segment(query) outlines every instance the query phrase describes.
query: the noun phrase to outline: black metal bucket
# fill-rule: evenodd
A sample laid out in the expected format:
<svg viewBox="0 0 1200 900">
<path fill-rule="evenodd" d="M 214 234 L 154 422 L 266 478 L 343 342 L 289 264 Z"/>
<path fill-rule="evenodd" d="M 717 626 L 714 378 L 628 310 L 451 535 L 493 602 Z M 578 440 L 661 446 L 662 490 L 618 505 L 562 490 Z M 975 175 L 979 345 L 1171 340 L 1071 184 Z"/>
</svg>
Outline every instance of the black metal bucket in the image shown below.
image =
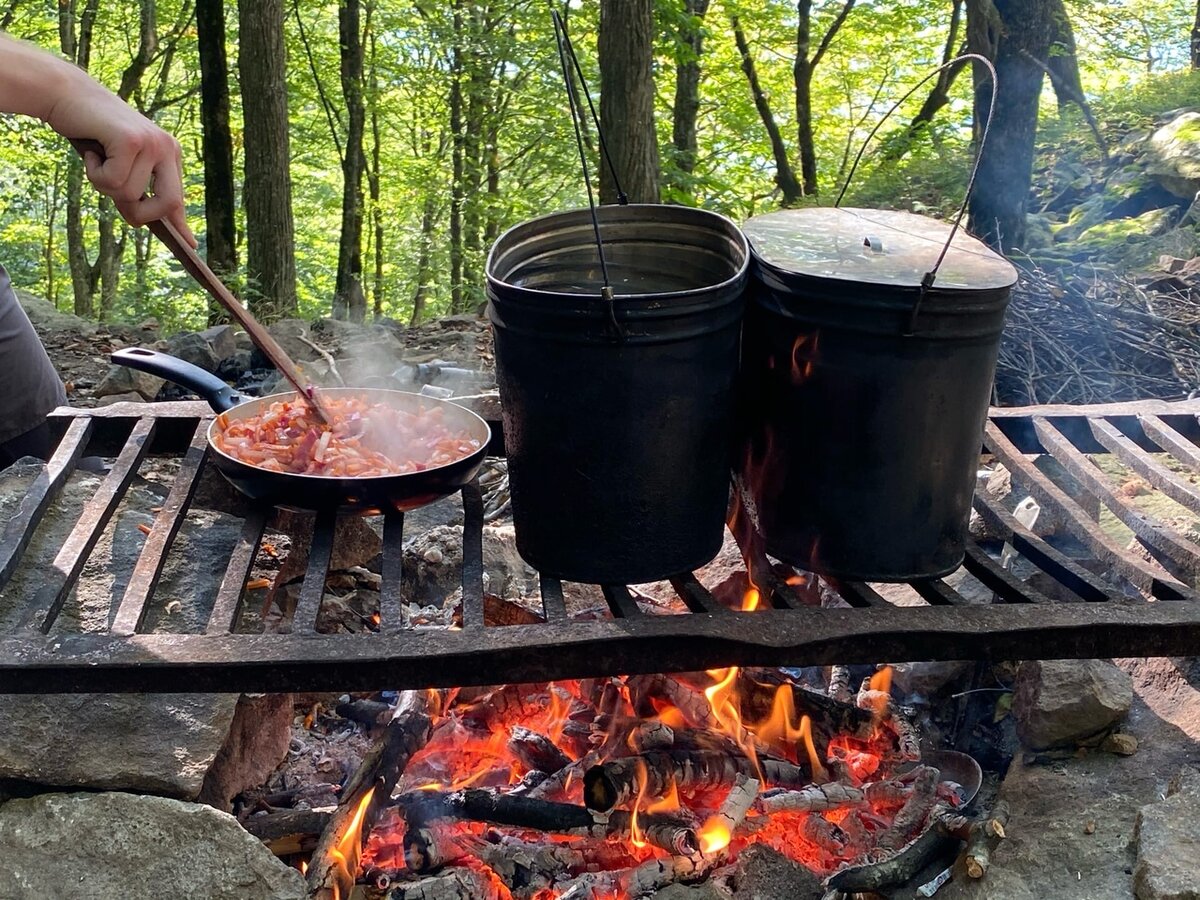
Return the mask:
<svg viewBox="0 0 1200 900">
<path fill-rule="evenodd" d="M 492 247 L 486 269 L 518 550 L 524 559 L 543 573 L 578 582 L 629 584 L 661 579 L 696 568 L 712 559 L 720 548 L 727 505 L 735 381 L 749 250 L 744 234 L 725 217 L 697 209 L 660 205 L 601 206 L 596 210 L 614 299 L 606 303 L 591 214 L 587 209 L 544 216 L 509 229 Z"/>
<path fill-rule="evenodd" d="M 927 272 L 950 233 L 950 225 L 910 214 L 865 210 L 803 209 L 752 218 L 744 226 L 754 251 L 754 278 L 744 331 L 740 483 L 750 500 L 746 509 L 771 555 L 809 570 L 851 580 L 896 581 L 947 574 L 961 563 L 1001 331 L 1015 270 L 1001 257 L 959 231 L 934 280 Z"/>
</svg>

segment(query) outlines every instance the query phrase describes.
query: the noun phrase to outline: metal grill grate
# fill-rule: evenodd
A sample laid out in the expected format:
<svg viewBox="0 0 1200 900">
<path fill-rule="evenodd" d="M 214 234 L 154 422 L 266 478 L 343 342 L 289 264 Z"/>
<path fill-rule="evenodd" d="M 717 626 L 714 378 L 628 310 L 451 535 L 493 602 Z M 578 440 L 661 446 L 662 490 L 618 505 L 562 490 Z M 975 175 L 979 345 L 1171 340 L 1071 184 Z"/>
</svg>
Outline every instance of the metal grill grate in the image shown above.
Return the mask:
<svg viewBox="0 0 1200 900">
<path fill-rule="evenodd" d="M 396 512 L 385 517 L 379 631 L 357 635 L 317 633 L 316 625 L 334 542 L 335 516 L 322 514 L 316 520 L 295 616 L 289 633 L 234 634 L 245 598 L 244 587 L 269 520 L 265 510 L 245 518 L 202 634 L 143 633 L 146 611 L 206 465 L 207 407 L 191 403 L 130 405 L 55 414 L 64 434 L 53 458 L 30 487 L 0 539 L 0 587 L 13 576 L 36 528 L 83 453 L 119 449 L 114 465 L 86 505 L 33 596 L 25 598 L 18 626 L 0 635 L 0 692 L 354 690 L 537 681 L 618 673 L 685 671 L 731 665 L 798 665 L 938 659 L 1103 657 L 1188 654 L 1200 647 L 1200 597 L 1189 587 L 1200 570 L 1200 546 L 1170 523 L 1144 513 L 1090 455 L 1107 454 L 1187 510 L 1200 515 L 1200 448 L 1199 401 L 992 411 L 984 448 L 1011 471 L 1015 483 L 1062 523 L 1071 545 L 1033 533 L 985 491 L 976 495 L 975 508 L 995 539 L 969 545 L 964 569 L 993 595 L 990 603 L 969 600 L 944 578 L 913 582 L 909 606 L 896 605 L 873 586 L 860 583 L 826 583 L 848 606 L 812 606 L 817 591 L 798 591 L 766 560 L 755 560 L 755 578 L 772 601 L 767 609 L 744 613 L 727 609 L 689 572 L 670 580 L 689 613 L 648 614 L 627 586 L 602 586 L 611 619 L 570 620 L 560 581 L 540 577 L 544 623 L 496 626 L 484 617 L 483 499 L 476 484 L 462 491 L 464 521 L 462 626 L 451 630 L 405 627 L 402 591 L 404 516 Z M 150 450 L 183 458 L 105 633 L 49 633 L 96 544 Z M 1041 581 L 1020 580 L 995 558 L 1004 541 L 1038 570 Z M 1129 549 L 1096 519 L 1101 504 L 1136 535 L 1142 548 Z"/>
</svg>

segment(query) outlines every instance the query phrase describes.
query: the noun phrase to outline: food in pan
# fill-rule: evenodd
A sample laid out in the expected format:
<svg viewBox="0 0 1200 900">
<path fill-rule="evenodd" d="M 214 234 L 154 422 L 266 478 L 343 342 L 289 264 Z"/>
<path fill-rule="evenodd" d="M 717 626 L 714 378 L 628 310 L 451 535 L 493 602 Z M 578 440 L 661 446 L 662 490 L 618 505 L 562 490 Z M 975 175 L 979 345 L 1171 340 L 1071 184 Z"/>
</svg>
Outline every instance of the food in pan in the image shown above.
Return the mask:
<svg viewBox="0 0 1200 900">
<path fill-rule="evenodd" d="M 322 402 L 332 421 L 322 425 L 303 400 L 276 401 L 255 415 L 236 418 L 221 415 L 214 437 L 216 448 L 242 462 L 273 472 L 334 477 L 370 477 L 408 474 L 453 463 L 479 450 L 480 442 L 448 423 L 441 405 L 409 411 L 355 397 L 322 397 Z"/>
</svg>

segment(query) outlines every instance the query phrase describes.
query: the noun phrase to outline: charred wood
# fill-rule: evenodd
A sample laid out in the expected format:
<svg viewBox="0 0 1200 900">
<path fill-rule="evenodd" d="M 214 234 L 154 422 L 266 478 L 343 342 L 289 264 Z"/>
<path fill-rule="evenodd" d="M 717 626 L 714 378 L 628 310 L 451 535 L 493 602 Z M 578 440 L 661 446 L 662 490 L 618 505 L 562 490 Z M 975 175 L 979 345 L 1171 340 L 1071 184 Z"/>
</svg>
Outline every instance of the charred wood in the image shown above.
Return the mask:
<svg viewBox="0 0 1200 900">
<path fill-rule="evenodd" d="M 767 814 L 783 811 L 812 812 L 822 812 L 863 803 L 867 795 L 860 789 L 838 782 L 831 782 L 820 785 L 809 785 L 799 790 L 774 790 L 759 797 L 759 806 Z"/>
<path fill-rule="evenodd" d="M 937 803 L 937 789 L 939 781 L 939 773 L 937 769 L 929 766 L 922 766 L 915 770 L 916 774 L 913 780 L 911 793 L 898 811 L 892 824 L 879 838 L 876 845 L 877 850 L 886 853 L 894 853 L 907 844 L 919 832 Z"/>
<path fill-rule="evenodd" d="M 399 799 L 406 806 L 405 815 L 408 822 L 427 822 L 443 818 L 473 821 L 558 834 L 606 839 L 611 838 L 630 839 L 634 817 L 626 810 L 615 810 L 607 815 L 601 815 L 581 806 L 480 789 L 469 789 L 453 793 L 415 792 Z M 691 823 L 664 814 L 642 813 L 637 816 L 637 826 L 648 843 L 672 853 L 685 855 L 698 852 L 699 842 Z"/>
<path fill-rule="evenodd" d="M 842 856 L 848 843 L 848 837 L 842 829 L 819 814 L 814 813 L 805 817 L 801 828 L 801 832 L 805 839 L 813 843 L 832 856 Z"/>
<path fill-rule="evenodd" d="M 432 731 L 432 721 L 426 711 L 429 701 L 425 691 L 408 691 L 402 696 L 396 716 L 387 727 L 378 743 L 363 760 L 359 768 L 343 788 L 341 804 L 333 814 L 314 851 L 307 874 L 309 900 L 329 900 L 347 896 L 353 887 L 362 847 L 362 836 L 367 834 L 383 808 L 400 774 L 412 756 L 427 743 Z M 372 800 L 360 811 L 360 807 L 368 794 Z"/>
<path fill-rule="evenodd" d="M 915 838 L 895 853 L 882 859 L 871 858 L 864 862 L 846 866 L 824 881 L 827 888 L 849 894 L 874 892 L 907 882 L 921 871 L 948 841 L 956 837 L 961 826 L 961 818 L 954 815 L 948 806 L 938 804 L 930 816 L 931 824 Z"/>
<path fill-rule="evenodd" d="M 313 849 L 319 837 L 325 830 L 332 816 L 330 811 L 284 809 L 250 816 L 240 822 L 246 831 L 264 843 L 273 854 L 281 856 Z"/>
<path fill-rule="evenodd" d="M 556 772 L 566 767 L 573 761 L 546 736 L 522 726 L 514 726 L 510 732 L 510 736 L 507 747 L 528 770 L 544 772 Z"/>
<path fill-rule="evenodd" d="M 403 844 L 405 863 L 410 870 L 421 873 L 428 872 L 460 859 L 469 854 L 477 854 L 482 842 L 476 835 L 463 833 L 460 829 L 446 822 L 409 823 L 404 833 Z"/>
<path fill-rule="evenodd" d="M 415 881 L 394 883 L 387 894 L 387 900 L 501 900 L 501 889 L 494 880 L 481 873 L 469 868 L 455 868 Z"/>
<path fill-rule="evenodd" d="M 707 856 L 675 856 L 650 860 L 632 869 L 616 872 L 586 873 L 556 887 L 558 900 L 589 900 L 595 896 L 626 895 L 635 898 L 642 897 L 675 883 L 700 880 L 727 861 L 726 855 L 720 853 Z"/>
<path fill-rule="evenodd" d="M 853 702 L 853 696 L 851 688 L 851 671 L 849 667 L 843 666 L 833 666 L 831 668 L 828 686 L 828 694 L 830 698 L 840 703 L 849 704 Z"/>
<path fill-rule="evenodd" d="M 334 708 L 337 715 L 371 727 L 381 726 L 389 722 L 394 713 L 393 707 L 385 702 L 367 699 L 358 699 L 340 703 Z"/>
<path fill-rule="evenodd" d="M 648 796 L 665 796 L 674 785 L 695 787 L 733 784 L 738 776 L 756 777 L 760 774 L 770 783 L 777 785 L 804 785 L 810 783 L 812 775 L 807 767 L 775 759 L 759 758 L 757 768 L 754 762 L 742 756 L 701 752 L 679 752 L 673 749 L 669 752 L 653 752 L 634 757 L 628 757 L 592 767 L 584 775 L 584 799 L 588 808 L 603 812 L 625 804 L 643 789 Z"/>
</svg>

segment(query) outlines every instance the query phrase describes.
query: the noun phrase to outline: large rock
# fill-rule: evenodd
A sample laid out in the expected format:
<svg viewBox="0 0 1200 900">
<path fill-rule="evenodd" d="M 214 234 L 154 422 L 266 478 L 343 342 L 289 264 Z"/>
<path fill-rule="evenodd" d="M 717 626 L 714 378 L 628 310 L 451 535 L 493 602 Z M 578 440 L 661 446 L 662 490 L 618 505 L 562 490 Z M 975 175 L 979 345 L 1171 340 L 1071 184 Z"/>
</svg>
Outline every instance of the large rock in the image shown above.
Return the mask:
<svg viewBox="0 0 1200 900">
<path fill-rule="evenodd" d="M 1182 774 L 1172 786 L 1173 792 L 1160 802 L 1149 804 L 1139 811 L 1137 819 L 1137 861 L 1134 871 L 1134 887 L 1137 900 L 1200 900 L 1200 774 L 1192 770 Z"/>
<path fill-rule="evenodd" d="M 1122 720 L 1129 711 L 1133 696 L 1132 682 L 1129 675 L 1108 660 L 1023 661 L 1018 671 L 1014 692 L 1013 713 L 1016 717 L 1018 734 L 1026 747 L 1037 750 L 1073 745 L 1107 730 Z"/>
<path fill-rule="evenodd" d="M 284 319 L 270 325 L 267 330 L 281 347 L 296 362 L 306 362 L 319 359 L 321 355 L 304 340 L 309 338 L 308 324 L 298 319 Z M 252 368 L 263 368 L 272 365 L 256 346 L 253 351 Z"/>
<path fill-rule="evenodd" d="M 208 372 L 214 372 L 221 358 L 205 338 L 198 333 L 188 332 L 183 332 L 173 336 L 167 341 L 168 347 L 168 353 L 203 369 Z"/>
<path fill-rule="evenodd" d="M 232 811 L 232 800 L 243 791 L 264 784 L 275 769 L 288 755 L 293 713 L 293 696 L 289 694 L 257 694 L 241 696 L 225 743 L 207 772 L 197 800 L 227 812 Z"/>
<path fill-rule="evenodd" d="M 58 900 L 134 897 L 142 900 L 296 900 L 306 895 L 301 873 L 282 864 L 231 816 L 208 807 L 163 798 L 117 793 L 92 794 L 47 794 L 0 805 L 0 898 L 54 898 Z"/>
<path fill-rule="evenodd" d="M 225 324 L 213 326 L 198 333 L 208 343 L 219 360 L 225 359 L 232 355 L 238 348 L 232 325 Z"/>
<path fill-rule="evenodd" d="M 102 398 L 108 396 L 136 393 L 147 401 L 153 400 L 165 382 L 162 378 L 124 366 L 112 365 L 95 389 L 95 397 Z"/>
<path fill-rule="evenodd" d="M 1200 189 L 1200 113 L 1186 112 L 1177 116 L 1154 132 L 1147 145 L 1149 162 L 1147 170 L 1161 185 L 1178 197 L 1192 200 Z"/>
<path fill-rule="evenodd" d="M 195 800 L 229 734 L 238 695 L 49 694 L 45 695 L 0 695 L 0 778 L 42 785 L 150 792 Z"/>
<path fill-rule="evenodd" d="M 96 334 L 97 328 L 96 324 L 71 314 L 61 312 L 48 300 L 18 289 L 15 294 L 19 303 L 34 326 L 42 334 L 57 332 L 76 332 L 86 335 Z"/>
</svg>

